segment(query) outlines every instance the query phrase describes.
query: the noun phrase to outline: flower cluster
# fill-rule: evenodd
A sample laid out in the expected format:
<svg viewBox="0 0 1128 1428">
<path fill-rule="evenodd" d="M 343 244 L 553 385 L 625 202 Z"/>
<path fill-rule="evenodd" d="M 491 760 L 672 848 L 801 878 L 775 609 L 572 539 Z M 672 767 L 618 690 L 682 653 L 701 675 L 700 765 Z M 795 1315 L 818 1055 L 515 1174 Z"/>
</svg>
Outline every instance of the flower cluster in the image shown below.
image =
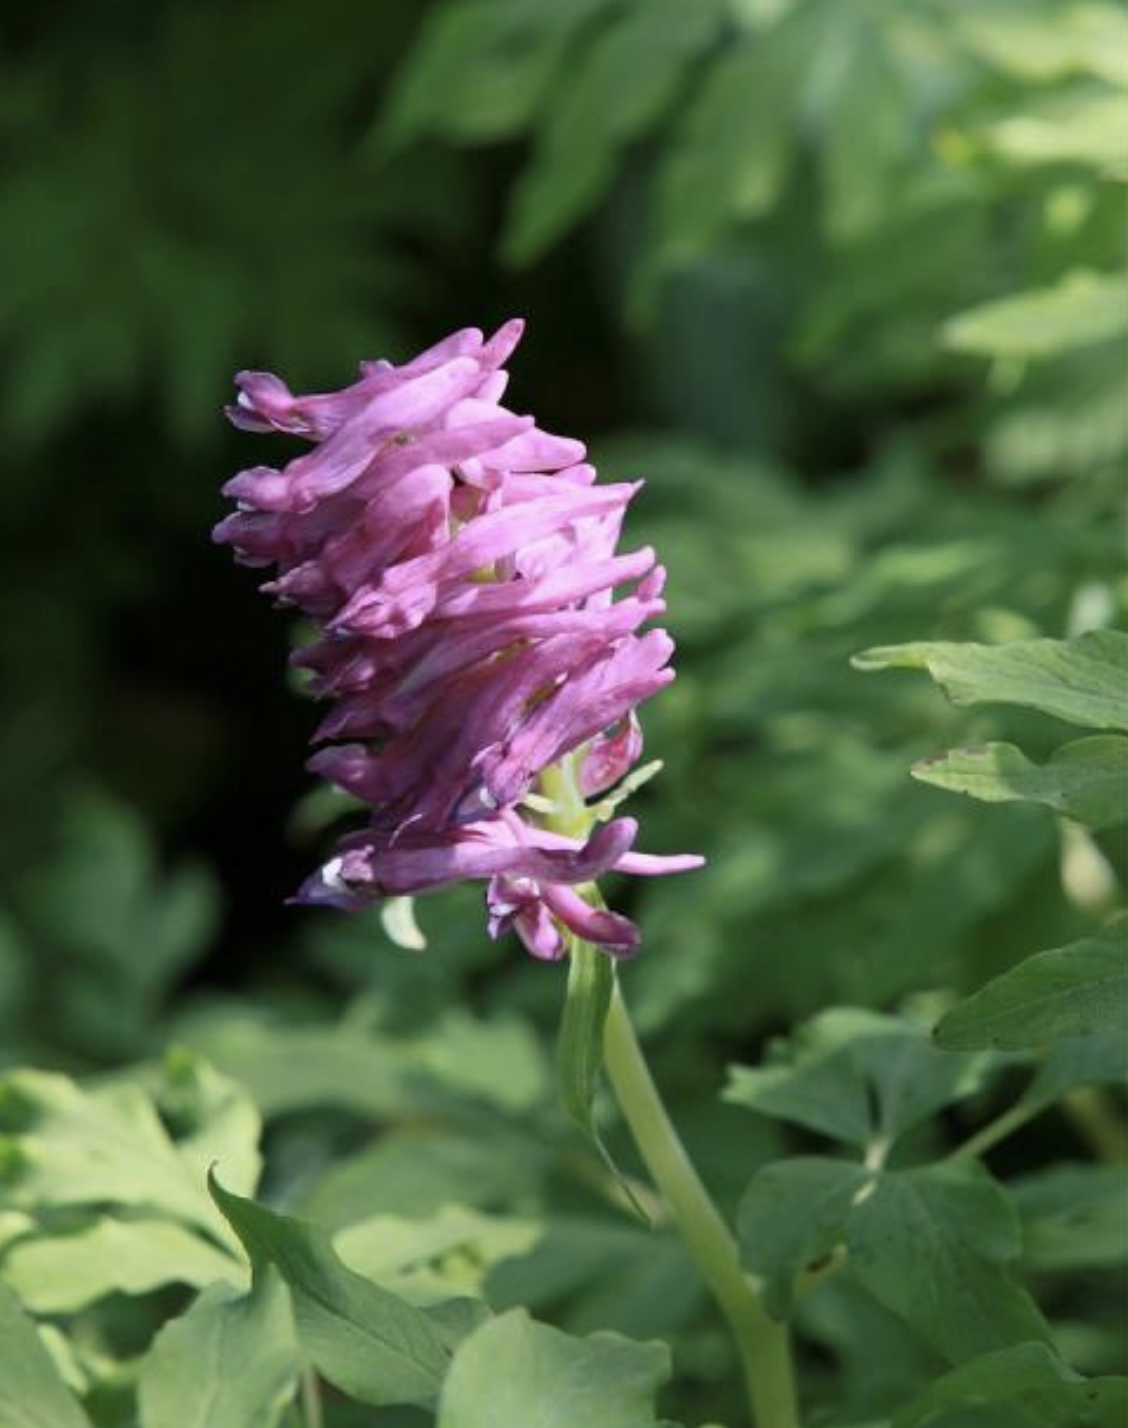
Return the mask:
<svg viewBox="0 0 1128 1428">
<path fill-rule="evenodd" d="M 645 875 L 697 867 L 697 856 L 653 857 L 631 851 L 638 828 L 632 819 L 580 817 L 580 837 L 552 829 L 549 771 L 565 769 L 581 810 L 623 778 L 642 751 L 635 707 L 670 681 L 672 642 L 663 630 L 638 631 L 662 610 L 663 573 L 650 549 L 616 554 L 622 518 L 637 485 L 597 485 L 581 442 L 547 433 L 499 404 L 508 380 L 502 366 L 520 339 L 523 323 L 514 319 L 487 340 L 475 328 L 457 332 L 401 367 L 383 361 L 362 363 L 358 382 L 330 395 L 295 396 L 278 377 L 255 371 L 237 375 L 238 401 L 227 413 L 242 429 L 295 434 L 313 445 L 281 469 L 254 466 L 224 486 L 238 507 L 214 532 L 245 564 L 276 567 L 264 590 L 315 619 L 320 635 L 294 657 L 332 707 L 313 737 L 322 746 L 309 766 L 371 807 L 367 826 L 342 838 L 336 854 L 301 889 L 300 900 L 357 909 L 385 896 L 424 892 L 467 878 L 487 878 L 491 933 L 514 929 L 538 958 L 563 956 L 570 932 L 619 956 L 637 948 L 639 932 L 627 918 L 596 906 L 576 889 L 612 869 Z"/>
</svg>

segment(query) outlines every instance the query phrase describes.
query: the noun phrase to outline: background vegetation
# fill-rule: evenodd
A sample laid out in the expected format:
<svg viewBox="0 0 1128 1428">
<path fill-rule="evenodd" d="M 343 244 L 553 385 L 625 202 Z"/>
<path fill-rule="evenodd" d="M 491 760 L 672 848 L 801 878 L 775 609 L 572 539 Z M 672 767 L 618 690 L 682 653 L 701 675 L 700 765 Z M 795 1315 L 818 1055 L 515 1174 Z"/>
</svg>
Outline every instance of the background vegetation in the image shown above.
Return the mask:
<svg viewBox="0 0 1128 1428">
<path fill-rule="evenodd" d="M 415 1295 L 478 1291 L 568 1330 L 675 1340 L 675 1387 L 662 1390 L 661 1412 L 687 1422 L 736 1419 L 730 1352 L 673 1237 L 625 1217 L 600 1163 L 557 1108 L 551 1061 L 561 976 L 485 936 L 474 892 L 422 903 L 423 956 L 393 946 L 378 922 L 281 906 L 324 843 L 326 810 L 300 766 L 313 713 L 283 676 L 292 631 L 208 539 L 222 478 L 260 455 L 219 416 L 236 367 L 270 367 L 301 390 L 341 385 L 361 356 L 406 356 L 456 326 L 529 318 L 510 391 L 546 428 L 588 437 L 606 476 L 646 476 L 629 534 L 657 545 L 668 568 L 679 681 L 644 717 L 649 749 L 667 767 L 636 799 L 649 848 L 704 851 L 705 873 L 629 891 L 646 943 L 623 984 L 692 1148 L 726 1208 L 734 1210 L 758 1165 L 852 1141 L 841 1105 L 813 1118 L 773 1101 L 729 1066 L 818 1061 L 862 1034 L 835 1006 L 899 1018 L 862 1026 L 905 1037 L 1027 953 L 1095 934 L 1120 900 L 1128 859 L 1123 839 L 1022 801 L 986 807 L 909 779 L 911 763 L 955 746 L 1010 739 L 1041 761 L 1068 735 L 1045 711 L 954 707 L 921 675 L 861 673 L 850 655 L 899 642 L 1061 639 L 1124 622 L 1123 528 L 1128 292 L 1119 269 L 1128 160 L 1128 16 L 1110 0 L 493 0 L 364 5 L 348 0 L 175 4 L 9 6 L 0 19 L 0 411 L 6 442 L 0 899 L 0 1055 L 19 1072 L 0 1089 L 0 1278 L 39 1320 L 60 1374 L 95 1425 L 169 1425 L 148 1347 L 156 1330 L 234 1263 L 200 1178 L 210 1157 L 231 1189 L 254 1189 L 263 1124 L 261 1200 L 332 1229 L 349 1264 Z M 1117 1301 L 1128 1238 L 1114 1161 L 1126 1153 L 1119 1090 L 1057 1098 L 1113 1074 L 1107 1059 L 1029 1100 L 1033 1053 L 1012 1049 L 898 1122 L 894 1165 L 932 1165 L 1027 1095 L 1012 1134 L 983 1149 L 1023 1235 L 987 1230 L 983 1257 L 1035 1292 L 1064 1360 L 1088 1376 L 1120 1372 Z M 952 1363 L 1036 1333 L 959 1346 L 882 1277 L 832 1276 L 800 1305 L 801 1376 L 812 1424 L 883 1424 Z M 416 1409 L 359 1407 L 326 1388 L 329 1427 L 430 1422 Z M 944 1425 L 1073 1423 L 1014 1404 L 950 1412 Z M 634 1165 L 608 1106 L 606 1132 L 626 1166 Z M 23 1423 L 0 1389 L 0 1424 Z"/>
</svg>

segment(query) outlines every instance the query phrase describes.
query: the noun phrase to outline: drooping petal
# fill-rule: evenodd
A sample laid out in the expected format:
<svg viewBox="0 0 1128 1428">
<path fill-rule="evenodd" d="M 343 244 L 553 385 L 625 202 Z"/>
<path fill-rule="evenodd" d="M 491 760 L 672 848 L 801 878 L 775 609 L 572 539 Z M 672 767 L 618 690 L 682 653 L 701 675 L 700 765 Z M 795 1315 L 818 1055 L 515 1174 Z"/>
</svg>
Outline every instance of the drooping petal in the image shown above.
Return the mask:
<svg viewBox="0 0 1128 1428">
<path fill-rule="evenodd" d="M 581 442 L 546 432 L 500 405 L 508 379 L 503 365 L 519 341 L 524 324 L 513 319 L 489 337 L 465 327 L 399 366 L 383 360 L 361 362 L 359 379 L 339 391 L 300 396 L 270 372 L 240 372 L 231 420 L 242 428 L 303 436 L 313 447 L 280 469 L 260 465 L 240 473 L 224 489 L 239 505 L 213 532 L 246 565 L 275 567 L 263 590 L 315 619 L 320 633 L 292 659 L 311 674 L 310 692 L 333 702 L 314 739 L 352 741 L 324 746 L 308 765 L 370 806 L 369 824 L 339 840 L 337 851 L 303 887 L 299 899 L 354 910 L 385 896 L 428 891 L 468 878 L 487 880 L 490 935 L 513 930 L 538 959 L 557 960 L 577 936 L 615 956 L 629 956 L 639 945 L 636 926 L 575 890 L 610 870 L 655 876 L 700 865 L 696 855 L 657 856 L 633 853 L 634 820 L 614 819 L 576 839 L 546 829 L 523 802 L 547 768 L 579 751 L 574 770 L 582 798 L 595 797 L 623 779 L 642 751 L 635 707 L 670 681 L 671 642 L 663 631 L 640 628 L 662 612 L 664 572 L 649 549 L 616 555 L 625 510 L 642 483 L 598 486 Z"/>
<path fill-rule="evenodd" d="M 637 951 L 640 939 L 637 927 L 628 918 L 605 909 L 594 907 L 571 888 L 558 884 L 546 884 L 542 893 L 544 904 L 560 922 L 578 937 L 616 956 L 623 957 L 632 955 Z"/>
</svg>

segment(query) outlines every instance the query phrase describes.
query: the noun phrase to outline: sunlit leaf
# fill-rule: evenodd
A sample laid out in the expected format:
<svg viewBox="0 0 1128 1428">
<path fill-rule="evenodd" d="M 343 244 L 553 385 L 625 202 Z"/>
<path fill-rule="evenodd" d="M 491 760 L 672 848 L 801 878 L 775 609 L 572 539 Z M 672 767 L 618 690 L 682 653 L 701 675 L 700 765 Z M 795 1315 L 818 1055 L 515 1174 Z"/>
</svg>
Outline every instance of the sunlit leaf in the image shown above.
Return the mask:
<svg viewBox="0 0 1128 1428">
<path fill-rule="evenodd" d="M 445 1375 L 456 1343 L 487 1311 L 473 1301 L 449 1300 L 428 1312 L 417 1308 L 343 1265 L 325 1233 L 300 1220 L 279 1215 L 254 1202 L 226 1192 L 213 1176 L 209 1182 L 213 1197 L 242 1242 L 256 1269 L 274 1265 L 290 1289 L 300 1344 L 326 1379 L 365 1404 L 433 1403 Z"/>
<path fill-rule="evenodd" d="M 88 1093 L 63 1076 L 31 1071 L 12 1073 L 0 1083 L 0 1130 L 7 1130 L 12 1151 L 6 1195 L 16 1206 L 112 1204 L 162 1212 L 215 1235 L 223 1228 L 208 1200 L 204 1182 L 167 1133 L 150 1098 L 134 1083 Z"/>
<path fill-rule="evenodd" d="M 1128 633 L 1100 629 L 1069 640 L 1040 639 L 993 646 L 977 644 L 919 643 L 869 649 L 853 658 L 854 667 L 867 671 L 898 668 L 926 669 L 956 704 L 1009 703 L 1036 709 L 1082 726 L 1128 730 Z"/>
<path fill-rule="evenodd" d="M 976 54 L 1018 77 L 1037 81 L 1050 80 L 1073 73 L 1092 73 L 1117 83 L 1128 83 L 1128 19 L 1120 6 L 1099 0 L 1046 5 L 988 3 L 956 9 L 947 18 L 960 42 L 969 45 Z"/>
<path fill-rule="evenodd" d="M 375 1215 L 356 1221 L 335 1238 L 334 1244 L 343 1261 L 351 1268 L 416 1303 L 435 1303 L 456 1294 L 482 1296 L 485 1278 L 496 1263 L 527 1252 L 543 1235 L 543 1227 L 534 1219 L 486 1215 L 451 1204 L 430 1217 Z"/>
<path fill-rule="evenodd" d="M 578 1340 L 530 1319 L 523 1311 L 512 1311 L 483 1326 L 463 1342 L 455 1358 L 439 1404 L 438 1428 L 526 1428 L 533 1423 L 542 1428 L 649 1428 L 658 1428 L 653 1399 L 669 1373 L 669 1355 L 664 1345 L 636 1343 L 609 1332 Z"/>
<path fill-rule="evenodd" d="M 31 1310 L 43 1313 L 73 1312 L 113 1292 L 144 1295 L 166 1284 L 179 1283 L 201 1288 L 222 1277 L 237 1283 L 243 1276 L 243 1267 L 230 1255 L 175 1222 L 137 1218 L 125 1221 L 105 1218 L 80 1231 L 25 1239 L 10 1250 L 3 1261 L 3 1277 Z"/>
<path fill-rule="evenodd" d="M 251 1293 L 240 1293 L 227 1284 L 216 1284 L 199 1296 L 185 1314 L 166 1323 L 141 1367 L 138 1385 L 141 1428 L 269 1428 L 274 1428 L 295 1392 L 301 1364 L 287 1290 L 278 1272 L 268 1266 L 258 1274 Z"/>
<path fill-rule="evenodd" d="M 1117 338 L 1128 329 L 1128 289 L 1123 276 L 1078 270 L 1061 279 L 1056 285 L 987 303 L 953 317 L 943 328 L 943 340 L 954 349 L 987 356 L 1039 358 Z"/>
<path fill-rule="evenodd" d="M 1043 766 L 1036 764 L 1013 744 L 991 743 L 981 748 L 960 749 L 915 764 L 911 772 L 917 780 L 990 802 L 1028 801 L 1043 804 L 1096 829 L 1128 821 L 1128 739 L 1111 735 L 1076 740 L 1058 749 Z"/>
<path fill-rule="evenodd" d="M 91 1428 L 89 1419 L 58 1373 L 32 1322 L 11 1290 L 0 1283 L 0 1341 L 3 1345 L 3 1367 L 0 1373 L 0 1425 L 4 1428 Z"/>
<path fill-rule="evenodd" d="M 1128 121 L 1128 95 L 1121 93 L 1084 93 L 1053 95 L 1028 105 L 1024 113 L 1011 115 L 977 131 L 976 137 L 988 150 L 1017 164 L 1051 164 L 1074 163 L 1090 166 L 1100 172 L 1118 172 L 1126 161 L 1123 133 Z M 1058 314 L 1051 312 L 1047 316 L 1055 319 Z M 1079 310 L 1074 320 L 1081 320 Z"/>
<path fill-rule="evenodd" d="M 302 1212 L 331 1230 L 377 1215 L 430 1216 L 450 1204 L 473 1208 L 493 1208 L 525 1202 L 534 1196 L 548 1166 L 548 1147 L 533 1137 L 498 1127 L 493 1135 L 420 1126 L 389 1130 L 355 1155 L 338 1157 L 317 1180 L 301 1207 Z"/>
</svg>

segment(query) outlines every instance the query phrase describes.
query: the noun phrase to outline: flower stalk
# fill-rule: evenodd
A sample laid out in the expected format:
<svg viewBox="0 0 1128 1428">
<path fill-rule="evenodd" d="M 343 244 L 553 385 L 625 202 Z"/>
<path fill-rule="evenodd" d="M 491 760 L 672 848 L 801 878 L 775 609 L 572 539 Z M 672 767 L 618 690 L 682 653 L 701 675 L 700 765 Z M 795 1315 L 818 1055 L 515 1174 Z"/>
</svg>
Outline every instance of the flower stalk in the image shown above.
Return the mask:
<svg viewBox="0 0 1128 1428">
<path fill-rule="evenodd" d="M 665 1107 L 636 1035 L 610 960 L 582 944 L 573 948 L 573 972 L 590 964 L 593 956 L 609 971 L 610 987 L 603 1012 L 602 1060 L 616 1098 L 640 1154 L 699 1273 L 728 1322 L 736 1343 L 754 1428 L 798 1428 L 799 1421 L 788 1328 L 768 1315 L 740 1264 L 738 1247 L 696 1170 Z M 539 788 L 554 810 L 545 816 L 546 824 L 557 832 L 580 839 L 589 838 L 595 815 L 584 799 L 576 774 L 576 756 L 570 756 L 540 773 Z M 603 903 L 595 885 L 582 891 L 598 907 Z M 590 1092 L 591 1066 L 585 1063 L 582 1080 Z M 589 1128 L 590 1114 L 579 1114 L 570 1106 L 574 1117 Z"/>
<path fill-rule="evenodd" d="M 705 1283 L 726 1318 L 735 1339 L 755 1428 L 799 1428 L 798 1409 L 787 1326 L 770 1318 L 741 1267 L 736 1244 L 693 1165 L 666 1110 L 637 1039 L 619 987 L 614 988 L 605 1029 L 605 1065 L 612 1087 L 640 1154 L 669 1209 L 683 1241 Z"/>
</svg>

